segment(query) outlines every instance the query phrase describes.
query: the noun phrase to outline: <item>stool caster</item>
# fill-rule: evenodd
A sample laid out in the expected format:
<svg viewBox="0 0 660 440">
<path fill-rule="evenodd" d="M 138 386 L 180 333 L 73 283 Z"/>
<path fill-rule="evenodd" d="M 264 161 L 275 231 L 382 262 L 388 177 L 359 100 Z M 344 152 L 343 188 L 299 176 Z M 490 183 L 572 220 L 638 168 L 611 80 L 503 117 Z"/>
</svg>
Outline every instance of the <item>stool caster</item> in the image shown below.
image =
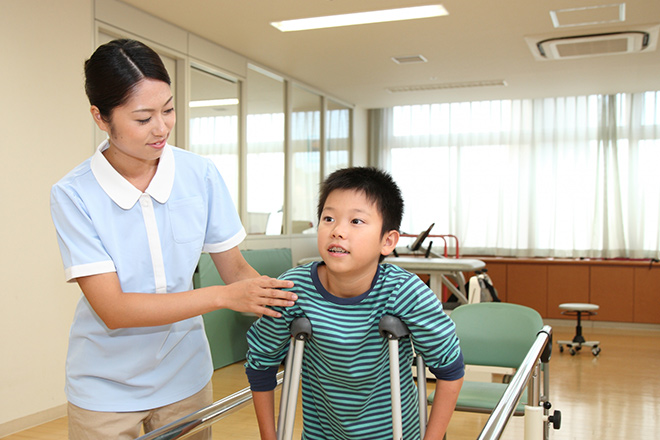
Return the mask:
<svg viewBox="0 0 660 440">
<path fill-rule="evenodd" d="M 592 348 L 592 353 L 594 356 L 598 356 L 600 354 L 601 348 L 597 346 L 596 346 Z"/>
</svg>

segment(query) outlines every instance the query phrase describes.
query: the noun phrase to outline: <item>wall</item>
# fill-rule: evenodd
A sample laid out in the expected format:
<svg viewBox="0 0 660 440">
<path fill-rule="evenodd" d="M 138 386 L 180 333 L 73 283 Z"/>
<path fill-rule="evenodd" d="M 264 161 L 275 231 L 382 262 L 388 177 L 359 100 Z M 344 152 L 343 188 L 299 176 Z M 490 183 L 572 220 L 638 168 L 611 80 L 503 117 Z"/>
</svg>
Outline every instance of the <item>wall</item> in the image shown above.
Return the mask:
<svg viewBox="0 0 660 440">
<path fill-rule="evenodd" d="M 91 153 L 93 133 L 82 83 L 83 62 L 93 47 L 92 0 L 72 0 L 53 2 L 37 0 L 3 0 L 0 16 L 0 57 L 2 64 L 0 71 L 0 133 L 2 157 L 0 164 L 0 196 L 3 214 L 0 218 L 0 266 L 3 286 L 0 305 L 0 438 L 20 425 L 60 416 L 64 411 L 64 365 L 69 328 L 78 294 L 76 287 L 66 284 L 49 210 L 49 193 L 51 185 Z"/>
</svg>

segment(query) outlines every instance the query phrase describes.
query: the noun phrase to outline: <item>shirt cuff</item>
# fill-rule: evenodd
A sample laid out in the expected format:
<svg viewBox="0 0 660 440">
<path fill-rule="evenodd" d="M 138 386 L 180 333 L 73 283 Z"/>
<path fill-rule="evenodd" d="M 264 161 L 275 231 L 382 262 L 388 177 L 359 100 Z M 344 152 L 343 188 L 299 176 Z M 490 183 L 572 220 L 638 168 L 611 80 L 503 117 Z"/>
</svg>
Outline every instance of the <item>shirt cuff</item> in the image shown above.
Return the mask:
<svg viewBox="0 0 660 440">
<path fill-rule="evenodd" d="M 277 380 L 276 378 L 279 366 L 268 367 L 266 370 L 257 370 L 247 367 L 246 368 L 246 373 L 252 391 L 270 391 L 275 389 L 277 385 Z"/>
<path fill-rule="evenodd" d="M 465 373 L 465 367 L 462 352 L 459 352 L 459 355 L 451 364 L 438 368 L 429 367 L 429 371 L 435 375 L 438 380 L 450 381 L 454 381 L 459 379 L 463 377 Z"/>
</svg>

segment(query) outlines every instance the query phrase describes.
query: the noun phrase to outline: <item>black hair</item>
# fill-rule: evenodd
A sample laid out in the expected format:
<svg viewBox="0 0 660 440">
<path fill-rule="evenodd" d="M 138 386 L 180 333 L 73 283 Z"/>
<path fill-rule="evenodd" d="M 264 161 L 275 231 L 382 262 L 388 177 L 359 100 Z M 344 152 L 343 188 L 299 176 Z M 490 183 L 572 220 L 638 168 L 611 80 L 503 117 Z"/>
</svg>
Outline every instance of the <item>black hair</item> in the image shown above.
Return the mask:
<svg viewBox="0 0 660 440">
<path fill-rule="evenodd" d="M 328 196 L 331 192 L 337 190 L 353 190 L 364 193 L 368 200 L 375 204 L 383 220 L 381 236 L 392 230 L 399 231 L 404 209 L 403 197 L 398 186 L 389 173 L 373 167 L 350 167 L 338 170 L 329 175 L 321 185 L 317 213 L 319 221 Z"/>
<path fill-rule="evenodd" d="M 90 104 L 97 107 L 104 120 L 109 121 L 113 110 L 128 100 L 139 82 L 147 78 L 163 81 L 170 85 L 171 81 L 168 73 L 161 59 L 155 51 L 139 41 L 127 39 L 116 39 L 100 46 L 84 64 L 85 82 L 85 90 Z"/>
</svg>

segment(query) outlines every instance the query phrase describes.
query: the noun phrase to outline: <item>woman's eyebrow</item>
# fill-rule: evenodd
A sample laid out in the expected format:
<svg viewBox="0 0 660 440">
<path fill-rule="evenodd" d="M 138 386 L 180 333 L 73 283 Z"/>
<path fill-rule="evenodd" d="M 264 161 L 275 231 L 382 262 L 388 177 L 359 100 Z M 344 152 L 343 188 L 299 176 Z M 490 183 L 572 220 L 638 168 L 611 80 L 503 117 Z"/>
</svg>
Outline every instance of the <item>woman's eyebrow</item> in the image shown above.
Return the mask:
<svg viewBox="0 0 660 440">
<path fill-rule="evenodd" d="M 146 108 L 142 108 L 132 111 L 132 113 L 141 112 L 154 112 L 155 110 L 156 109 Z M 173 99 L 173 96 L 171 96 L 163 105 L 163 107 L 167 106 Z"/>
</svg>

